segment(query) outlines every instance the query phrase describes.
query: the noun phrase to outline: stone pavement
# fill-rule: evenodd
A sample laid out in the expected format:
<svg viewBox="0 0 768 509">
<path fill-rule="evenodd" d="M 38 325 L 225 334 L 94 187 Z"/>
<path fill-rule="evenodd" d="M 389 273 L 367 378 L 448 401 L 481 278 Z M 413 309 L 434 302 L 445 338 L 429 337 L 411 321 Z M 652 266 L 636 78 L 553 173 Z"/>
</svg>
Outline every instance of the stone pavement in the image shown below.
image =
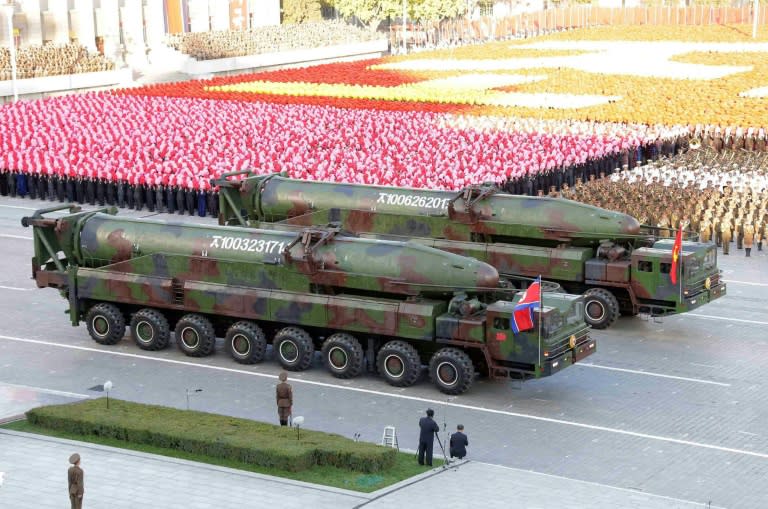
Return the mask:
<svg viewBox="0 0 768 509">
<path fill-rule="evenodd" d="M 371 508 L 411 507 L 464 508 L 480 505 L 487 507 L 550 508 L 554 506 L 573 508 L 649 509 L 696 508 L 704 505 L 580 481 L 465 460 L 454 467 L 432 469 L 417 477 L 370 494 L 322 486 L 188 461 L 90 444 L 5 430 L 0 430 L 0 477 L 4 482 L 0 488 L 0 507 L 18 509 L 30 508 L 41 509 L 66 507 L 68 500 L 66 492 L 67 458 L 75 451 L 81 455 L 85 478 L 84 507 L 114 509 L 140 507 L 173 509 L 268 507 L 293 508 Z"/>
</svg>

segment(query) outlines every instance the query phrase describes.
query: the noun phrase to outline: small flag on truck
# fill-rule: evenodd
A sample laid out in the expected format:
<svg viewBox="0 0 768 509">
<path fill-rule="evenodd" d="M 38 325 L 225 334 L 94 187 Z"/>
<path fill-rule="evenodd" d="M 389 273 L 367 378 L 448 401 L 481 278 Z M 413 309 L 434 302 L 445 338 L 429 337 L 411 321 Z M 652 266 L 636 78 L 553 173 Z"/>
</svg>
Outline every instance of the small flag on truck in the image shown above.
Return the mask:
<svg viewBox="0 0 768 509">
<path fill-rule="evenodd" d="M 672 284 L 677 284 L 678 278 L 678 272 L 679 268 L 678 266 L 682 244 L 682 224 L 680 224 L 677 232 L 672 251 L 672 261 L 670 271 L 670 276 Z"/>
<path fill-rule="evenodd" d="M 533 309 L 539 307 L 540 309 L 541 295 L 541 277 L 539 276 L 527 289 L 520 300 L 515 306 L 512 317 L 511 324 L 514 333 L 517 334 L 522 331 L 528 330 L 533 328 Z"/>
</svg>

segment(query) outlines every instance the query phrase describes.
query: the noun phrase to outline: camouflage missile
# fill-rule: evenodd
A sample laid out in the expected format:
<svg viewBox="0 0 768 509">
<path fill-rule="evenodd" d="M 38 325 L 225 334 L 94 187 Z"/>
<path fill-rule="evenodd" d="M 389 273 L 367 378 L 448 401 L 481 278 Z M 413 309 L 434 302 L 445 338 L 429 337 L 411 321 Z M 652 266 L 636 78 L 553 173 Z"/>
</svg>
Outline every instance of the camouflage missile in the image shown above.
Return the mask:
<svg viewBox="0 0 768 509">
<path fill-rule="evenodd" d="M 274 173 L 273 175 L 250 177 L 238 182 L 227 180 L 228 174 L 212 182 L 222 188 L 239 187 L 241 204 L 251 220 L 278 221 L 306 216 L 308 223 L 318 224 L 318 212 L 336 209 L 361 211 L 356 218 L 362 223 L 358 229 L 353 225 L 344 225 L 354 230 L 396 235 L 444 238 L 455 240 L 475 240 L 480 235 L 514 238 L 536 239 L 553 242 L 594 243 L 600 239 L 636 236 L 640 233 L 640 223 L 632 216 L 569 200 L 504 194 L 490 186 L 469 187 L 460 192 L 295 180 Z M 222 211 L 230 210 L 226 203 L 222 203 Z"/>
<path fill-rule="evenodd" d="M 499 274 L 492 266 L 474 259 L 431 248 L 417 243 L 357 238 L 341 235 L 334 229 L 304 229 L 294 232 L 231 227 L 197 225 L 148 219 L 118 218 L 108 214 L 96 213 L 79 220 L 79 249 L 75 250 L 78 264 L 91 267 L 117 264 L 161 254 L 166 258 L 175 255 L 187 259 L 191 256 L 216 262 L 210 265 L 211 277 L 218 276 L 230 283 L 242 278 L 243 266 L 258 264 L 303 274 L 299 281 L 342 288 L 383 291 L 400 294 L 440 292 L 471 288 L 498 288 Z M 266 277 L 259 287 L 271 287 Z M 159 265 L 154 269 L 160 273 L 165 269 Z"/>
</svg>

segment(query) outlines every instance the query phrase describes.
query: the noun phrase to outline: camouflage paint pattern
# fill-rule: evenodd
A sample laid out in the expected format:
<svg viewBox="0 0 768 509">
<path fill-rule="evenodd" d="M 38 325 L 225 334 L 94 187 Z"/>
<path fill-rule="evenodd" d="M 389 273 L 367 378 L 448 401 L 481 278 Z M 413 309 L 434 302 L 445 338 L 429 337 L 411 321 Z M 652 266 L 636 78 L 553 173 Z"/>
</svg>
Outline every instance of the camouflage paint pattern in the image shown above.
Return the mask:
<svg viewBox="0 0 768 509">
<path fill-rule="evenodd" d="M 490 376 L 500 377 L 514 372 L 529 377 L 547 376 L 572 363 L 581 352 L 592 353 L 596 343 L 587 335 L 588 327 L 580 317 L 583 298 L 545 293 L 543 299 L 544 313 L 534 313 L 544 332 L 540 338 L 537 328 L 514 336 L 509 326 L 513 303 L 521 297 L 498 287 L 499 273 L 487 263 L 414 243 L 346 237 L 333 230 L 315 229 L 288 231 L 190 225 L 146 219 L 124 219 L 100 212 L 77 213 L 54 219 L 43 218 L 41 211 L 21 222 L 33 227 L 36 240 L 32 274 L 40 287 L 52 286 L 60 289 L 69 300 L 72 323 L 77 326 L 90 306 L 101 301 L 117 304 L 125 315 L 145 307 L 159 309 L 171 319 L 189 311 L 206 315 L 216 324 L 245 319 L 278 326 L 297 325 L 325 335 L 342 330 L 367 337 L 400 338 L 412 341 L 424 359 L 443 345 L 472 346 L 486 356 Z"/>
<path fill-rule="evenodd" d="M 353 231 L 369 231 L 396 235 L 432 237 L 466 241 L 473 241 L 484 235 L 492 237 L 535 239 L 552 246 L 562 241 L 595 243 L 601 239 L 637 235 L 640 231 L 640 223 L 631 216 L 568 200 L 503 194 L 491 186 L 470 187 L 460 192 L 295 180 L 276 174 L 266 176 L 252 176 L 242 181 L 227 181 L 227 176 L 212 181 L 231 196 L 236 193 L 225 191 L 238 186 L 240 207 L 246 209 L 249 219 L 273 222 L 331 209 L 370 211 L 384 216 L 371 216 L 369 220 L 378 223 L 367 228 L 354 228 Z M 222 201 L 223 222 L 229 222 L 233 219 L 232 208 L 228 202 Z M 408 217 L 410 221 L 404 221 L 399 216 Z"/>
<path fill-rule="evenodd" d="M 212 181 L 220 186 L 221 208 L 220 223 L 256 226 L 271 221 L 281 225 L 306 226 L 335 223 L 343 229 L 375 238 L 409 239 L 429 246 L 482 260 L 494 266 L 504 276 L 512 279 L 542 277 L 573 293 L 583 293 L 592 288 L 604 288 L 614 295 L 622 312 L 629 314 L 646 313 L 656 316 L 685 312 L 721 297 L 727 291 L 715 262 L 696 273 L 683 273 L 682 287 L 671 288 L 668 274 L 661 273 L 661 267 L 671 255 L 671 243 L 650 248 L 654 240 L 632 216 L 564 199 L 506 195 L 482 186 L 455 192 L 293 180 L 280 175 L 258 176 L 246 172 L 244 180 L 229 180 L 231 174 Z M 687 243 L 703 255 L 716 257 L 715 245 Z M 622 251 L 618 256 L 610 257 L 599 250 L 604 240 Z M 648 274 L 639 270 L 641 261 L 650 261 L 654 271 Z"/>
</svg>

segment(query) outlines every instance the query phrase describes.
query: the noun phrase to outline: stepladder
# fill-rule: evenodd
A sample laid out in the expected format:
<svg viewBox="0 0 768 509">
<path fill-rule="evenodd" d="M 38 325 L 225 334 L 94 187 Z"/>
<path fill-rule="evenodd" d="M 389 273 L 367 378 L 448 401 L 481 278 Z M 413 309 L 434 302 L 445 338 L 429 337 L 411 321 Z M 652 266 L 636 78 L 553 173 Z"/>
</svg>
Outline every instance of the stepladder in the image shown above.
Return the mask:
<svg viewBox="0 0 768 509">
<path fill-rule="evenodd" d="M 386 426 L 384 429 L 381 442 L 381 446 L 391 447 L 399 450 L 399 448 L 395 426 Z"/>
</svg>

